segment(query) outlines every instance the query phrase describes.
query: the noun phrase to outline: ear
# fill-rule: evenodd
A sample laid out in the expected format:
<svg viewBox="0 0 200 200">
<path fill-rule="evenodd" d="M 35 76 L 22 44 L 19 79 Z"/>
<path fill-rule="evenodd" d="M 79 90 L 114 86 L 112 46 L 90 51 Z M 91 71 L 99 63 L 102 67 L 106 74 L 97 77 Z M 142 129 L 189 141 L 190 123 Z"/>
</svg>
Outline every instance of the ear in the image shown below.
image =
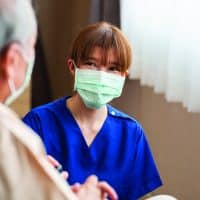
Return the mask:
<svg viewBox="0 0 200 200">
<path fill-rule="evenodd" d="M 129 71 L 127 69 L 126 71 L 121 73 L 121 75 L 125 77 L 125 78 L 128 77 L 129 73 Z"/>
<path fill-rule="evenodd" d="M 74 75 L 75 73 L 75 68 L 73 59 L 68 59 L 67 62 L 68 67 L 71 74 Z"/>
<path fill-rule="evenodd" d="M 1 71 L 3 78 L 7 79 L 14 79 L 15 74 L 22 61 L 22 56 L 20 51 L 20 47 L 19 44 L 15 43 L 12 43 L 5 49 L 0 58 L 1 67 Z"/>
<path fill-rule="evenodd" d="M 125 75 L 125 77 L 128 77 L 129 76 L 129 72 L 130 71 L 126 70 Z"/>
</svg>

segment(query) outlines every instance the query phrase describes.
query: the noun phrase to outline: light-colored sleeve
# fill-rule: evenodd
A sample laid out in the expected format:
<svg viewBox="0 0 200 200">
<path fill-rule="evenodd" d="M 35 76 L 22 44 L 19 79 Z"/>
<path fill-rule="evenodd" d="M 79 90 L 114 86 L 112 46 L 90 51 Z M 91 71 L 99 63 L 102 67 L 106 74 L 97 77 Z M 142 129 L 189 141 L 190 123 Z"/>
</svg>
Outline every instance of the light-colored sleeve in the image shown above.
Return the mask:
<svg viewBox="0 0 200 200">
<path fill-rule="evenodd" d="M 8 108 L 4 108 L 4 106 L 0 105 L 0 199 L 5 200 L 9 199 L 10 200 L 78 200 L 67 184 L 51 165 L 47 162 L 45 152 L 43 148 L 42 144 L 40 140 L 36 135 L 32 133 L 30 129 L 23 124 Z M 31 134 L 27 134 L 28 131 Z"/>
</svg>

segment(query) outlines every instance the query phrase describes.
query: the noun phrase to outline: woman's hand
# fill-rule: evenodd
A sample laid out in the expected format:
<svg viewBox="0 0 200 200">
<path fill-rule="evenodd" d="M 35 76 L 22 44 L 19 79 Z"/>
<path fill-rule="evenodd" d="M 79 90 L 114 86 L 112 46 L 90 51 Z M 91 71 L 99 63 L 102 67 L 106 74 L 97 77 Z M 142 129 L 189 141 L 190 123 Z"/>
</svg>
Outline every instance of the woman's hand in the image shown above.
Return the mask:
<svg viewBox="0 0 200 200">
<path fill-rule="evenodd" d="M 62 169 L 62 165 L 55 159 L 51 156 L 49 155 L 48 154 L 47 159 L 52 166 L 56 169 L 57 169 L 58 173 L 59 171 L 61 175 L 66 181 L 69 175 L 67 171 L 63 171 Z"/>
<path fill-rule="evenodd" d="M 72 188 L 72 189 L 77 195 L 80 200 L 106 200 L 108 196 L 111 200 L 117 200 L 118 198 L 118 197 L 115 191 L 107 182 L 103 181 L 98 181 L 98 179 L 96 176 L 92 175 L 86 179 L 85 183 L 81 185 L 78 183 L 77 183 L 70 187 Z"/>
<path fill-rule="evenodd" d="M 118 197 L 115 191 L 107 182 L 103 181 L 98 181 L 98 178 L 94 175 L 90 175 L 82 185 L 78 183 L 77 183 L 70 187 L 80 200 L 106 200 L 108 196 L 111 200 L 117 200 L 118 198 Z M 61 169 L 60 164 L 57 160 L 52 157 L 53 156 L 48 155 L 47 158 L 47 159 L 49 162 L 54 168 Z M 68 172 L 64 171 L 63 172 L 62 170 L 61 175 L 65 180 L 69 177 Z"/>
</svg>

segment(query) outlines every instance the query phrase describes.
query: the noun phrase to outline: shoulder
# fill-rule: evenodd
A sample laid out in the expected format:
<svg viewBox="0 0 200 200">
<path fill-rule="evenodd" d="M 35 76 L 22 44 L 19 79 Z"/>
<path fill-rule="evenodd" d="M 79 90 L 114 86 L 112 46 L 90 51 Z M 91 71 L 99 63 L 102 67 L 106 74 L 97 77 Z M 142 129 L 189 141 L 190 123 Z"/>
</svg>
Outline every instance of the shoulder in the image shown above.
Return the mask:
<svg viewBox="0 0 200 200">
<path fill-rule="evenodd" d="M 4 120 L 4 118 L 11 118 L 9 117 L 13 118 L 16 118 L 17 116 L 17 114 L 12 110 L 8 107 L 1 103 L 0 104 L 0 121 Z"/>
<path fill-rule="evenodd" d="M 43 122 L 44 124 L 49 123 L 49 121 L 55 119 L 55 116 L 59 117 L 60 116 L 61 116 L 65 106 L 66 97 L 63 97 L 47 104 L 42 105 L 34 108 L 27 113 L 23 118 L 23 120 L 25 123 L 30 125 L 31 124 L 35 126 Z"/>
<path fill-rule="evenodd" d="M 2 133 L 2 129 L 8 129 L 13 126 L 15 125 L 16 118 L 17 119 L 18 119 L 17 115 L 8 107 L 0 103 L 0 123 L 1 135 Z M 9 122 L 13 121 L 12 122 L 12 123 Z"/>
<path fill-rule="evenodd" d="M 64 98 L 57 99 L 49 103 L 42 105 L 36 107 L 31 110 L 28 114 L 37 115 L 45 115 L 45 114 L 53 112 L 54 114 L 54 112 L 58 112 L 59 110 L 63 110 L 61 109 L 65 106 L 65 102 L 67 97 L 62 97 Z"/>
<path fill-rule="evenodd" d="M 134 132 L 136 135 L 136 133 L 140 135 L 144 133 L 143 129 L 140 123 L 133 117 L 132 117 L 125 113 L 115 108 L 110 105 L 107 105 L 108 110 L 108 114 L 109 118 L 110 119 L 112 123 L 112 127 L 117 127 L 121 126 L 123 129 L 124 134 L 126 132 L 127 132 L 131 134 Z"/>
<path fill-rule="evenodd" d="M 139 123 L 136 119 L 125 113 L 115 108 L 110 105 L 107 105 L 108 113 L 109 116 L 115 118 L 116 120 L 120 120 L 128 123 L 138 124 L 139 126 Z"/>
<path fill-rule="evenodd" d="M 8 137 L 15 137 L 15 139 L 19 142 L 21 142 L 21 144 L 28 145 L 34 149 L 36 145 L 41 145 L 41 141 L 40 140 L 37 136 L 33 136 L 33 130 L 31 129 L 23 123 L 16 113 L 9 108 L 4 105 L 0 104 L 0 126 L 1 134 L 7 134 L 11 135 Z M 13 123 L 10 123 L 11 122 Z"/>
</svg>

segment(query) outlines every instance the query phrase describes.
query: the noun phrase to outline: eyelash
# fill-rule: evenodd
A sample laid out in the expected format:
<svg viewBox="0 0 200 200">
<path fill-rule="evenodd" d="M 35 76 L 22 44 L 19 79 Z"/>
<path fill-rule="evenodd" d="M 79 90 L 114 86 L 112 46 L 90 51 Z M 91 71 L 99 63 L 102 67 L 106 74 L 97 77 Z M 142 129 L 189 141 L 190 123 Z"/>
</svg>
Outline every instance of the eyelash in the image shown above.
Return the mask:
<svg viewBox="0 0 200 200">
<path fill-rule="evenodd" d="M 119 71 L 120 73 L 120 68 L 116 66 L 115 66 L 108 67 L 108 70 L 113 71 Z"/>
<path fill-rule="evenodd" d="M 96 67 L 98 65 L 96 63 L 88 61 L 89 62 L 85 62 L 86 65 L 92 66 L 92 65 Z"/>
<path fill-rule="evenodd" d="M 108 71 L 116 72 L 120 72 L 121 71 L 119 66 L 111 66 L 113 65 L 107 67 Z M 91 61 L 87 61 L 83 64 L 97 68 L 98 66 L 95 62 Z"/>
</svg>

